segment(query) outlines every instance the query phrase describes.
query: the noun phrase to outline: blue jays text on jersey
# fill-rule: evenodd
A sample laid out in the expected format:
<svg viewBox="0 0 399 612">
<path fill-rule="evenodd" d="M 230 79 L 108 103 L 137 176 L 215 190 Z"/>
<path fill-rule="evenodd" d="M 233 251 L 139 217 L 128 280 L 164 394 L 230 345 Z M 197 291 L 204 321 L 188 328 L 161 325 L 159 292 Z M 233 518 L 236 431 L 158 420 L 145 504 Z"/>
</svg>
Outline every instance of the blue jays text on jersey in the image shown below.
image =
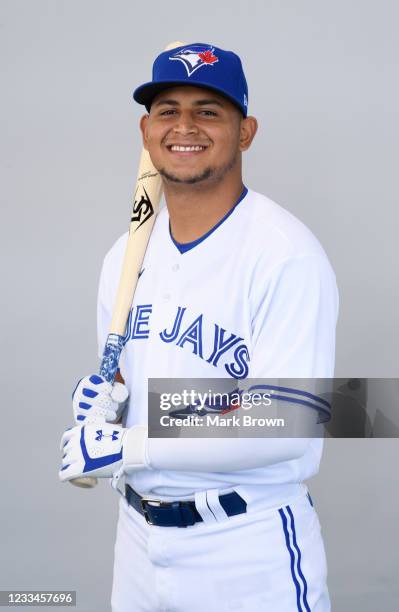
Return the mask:
<svg viewBox="0 0 399 612">
<path fill-rule="evenodd" d="M 222 356 L 224 361 L 223 366 L 229 376 L 238 379 L 245 378 L 248 374 L 249 352 L 243 338 L 236 334 L 228 332 L 217 323 L 213 323 L 214 333 L 212 346 L 204 346 L 203 337 L 203 325 L 207 324 L 202 313 L 194 319 L 187 313 L 187 307 L 178 306 L 175 317 L 167 327 L 157 333 L 163 342 L 172 344 L 190 351 L 216 368 Z M 150 329 L 150 320 L 152 309 L 152 304 L 142 304 L 134 307 L 130 312 L 125 334 L 124 343 L 149 339 Z"/>
</svg>

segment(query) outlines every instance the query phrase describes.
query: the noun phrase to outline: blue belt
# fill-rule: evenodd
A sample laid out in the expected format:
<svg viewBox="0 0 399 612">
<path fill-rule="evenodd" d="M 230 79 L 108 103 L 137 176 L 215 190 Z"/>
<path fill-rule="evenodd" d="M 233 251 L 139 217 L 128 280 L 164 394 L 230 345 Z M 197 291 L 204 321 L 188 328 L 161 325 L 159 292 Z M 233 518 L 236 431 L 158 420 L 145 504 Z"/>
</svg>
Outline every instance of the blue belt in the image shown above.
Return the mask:
<svg viewBox="0 0 399 612">
<path fill-rule="evenodd" d="M 167 527 L 185 527 L 194 525 L 197 522 L 202 522 L 203 520 L 196 508 L 194 501 L 181 501 L 167 502 L 143 498 L 128 485 L 125 486 L 125 492 L 127 503 L 143 516 L 148 524 L 153 525 Z M 237 493 L 233 492 L 219 496 L 219 501 L 228 516 L 237 515 L 246 512 L 247 505 L 244 499 Z"/>
</svg>

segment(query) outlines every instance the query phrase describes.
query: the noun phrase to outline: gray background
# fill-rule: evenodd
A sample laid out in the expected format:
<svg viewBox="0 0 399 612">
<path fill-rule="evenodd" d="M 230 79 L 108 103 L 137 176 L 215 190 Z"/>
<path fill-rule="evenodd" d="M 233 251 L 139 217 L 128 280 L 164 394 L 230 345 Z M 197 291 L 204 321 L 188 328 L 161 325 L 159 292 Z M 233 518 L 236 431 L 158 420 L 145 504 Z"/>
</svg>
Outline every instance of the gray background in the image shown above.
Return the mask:
<svg viewBox="0 0 399 612">
<path fill-rule="evenodd" d="M 173 39 L 211 43 L 236 50 L 242 57 L 250 86 L 250 112 L 258 117 L 261 128 L 245 162 L 245 184 L 272 197 L 304 221 L 321 240 L 337 274 L 341 301 L 337 343 L 337 377 L 398 377 L 397 198 L 398 86 L 398 6 L 394 1 L 295 0 L 203 3 L 78 0 L 1 0 L 0 29 L 1 86 L 2 284 L 2 368 L 0 588 L 5 589 L 78 589 L 78 611 L 108 611 L 117 498 L 104 484 L 90 493 L 57 482 L 59 436 L 71 420 L 70 395 L 76 380 L 96 368 L 95 308 L 97 281 L 103 255 L 127 225 L 140 145 L 137 123 L 142 110 L 130 100 L 133 87 L 148 79 L 153 56 Z M 322 522 L 328 558 L 333 609 L 338 612 L 371 612 L 397 609 L 399 595 L 396 567 L 399 563 L 397 519 L 399 507 L 397 488 L 398 440 L 327 440 L 320 474 L 309 483 Z"/>
</svg>

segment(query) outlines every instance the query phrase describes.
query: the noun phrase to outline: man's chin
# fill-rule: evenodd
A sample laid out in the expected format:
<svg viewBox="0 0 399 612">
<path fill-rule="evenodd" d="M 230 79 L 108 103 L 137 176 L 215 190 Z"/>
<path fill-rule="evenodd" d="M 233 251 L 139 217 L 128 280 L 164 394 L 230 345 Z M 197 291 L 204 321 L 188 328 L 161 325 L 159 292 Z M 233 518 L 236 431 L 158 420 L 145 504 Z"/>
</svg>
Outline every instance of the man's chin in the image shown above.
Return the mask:
<svg viewBox="0 0 399 612">
<path fill-rule="evenodd" d="M 201 183 L 209 179 L 213 176 L 214 172 L 211 168 L 206 168 L 203 172 L 195 174 L 181 173 L 177 174 L 177 173 L 170 172 L 163 168 L 159 169 L 160 175 L 167 181 L 175 184 L 190 185 Z"/>
</svg>

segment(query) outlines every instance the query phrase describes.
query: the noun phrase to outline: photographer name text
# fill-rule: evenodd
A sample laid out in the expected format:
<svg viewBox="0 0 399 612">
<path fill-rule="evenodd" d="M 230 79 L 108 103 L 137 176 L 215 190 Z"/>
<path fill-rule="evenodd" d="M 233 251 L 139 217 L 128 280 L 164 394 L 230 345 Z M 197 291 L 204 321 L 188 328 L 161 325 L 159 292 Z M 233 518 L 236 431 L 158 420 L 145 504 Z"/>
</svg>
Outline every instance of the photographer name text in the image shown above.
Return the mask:
<svg viewBox="0 0 399 612">
<path fill-rule="evenodd" d="M 280 418 L 271 418 L 253 417 L 250 415 L 240 415 L 224 416 L 207 414 L 206 416 L 192 415 L 182 418 L 173 417 L 168 415 L 161 416 L 160 421 L 160 426 L 165 427 L 219 427 L 223 428 L 232 427 L 285 427 L 284 419 Z"/>
</svg>

